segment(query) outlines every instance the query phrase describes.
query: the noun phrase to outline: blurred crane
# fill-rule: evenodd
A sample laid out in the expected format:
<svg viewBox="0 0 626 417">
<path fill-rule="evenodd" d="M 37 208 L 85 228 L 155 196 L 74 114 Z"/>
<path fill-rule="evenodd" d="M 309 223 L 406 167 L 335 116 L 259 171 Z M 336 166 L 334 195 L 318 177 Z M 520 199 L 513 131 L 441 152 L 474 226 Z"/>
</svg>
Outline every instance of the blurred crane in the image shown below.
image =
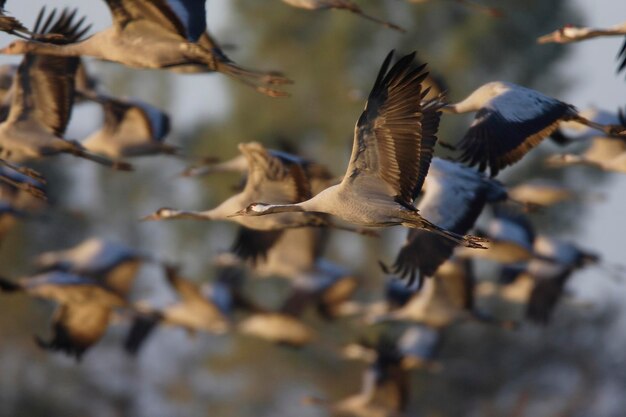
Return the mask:
<svg viewBox="0 0 626 417">
<path fill-rule="evenodd" d="M 131 170 L 130 165 L 113 161 L 86 151 L 80 143 L 61 138 L 70 118 L 73 102 L 75 75 L 79 59 L 27 53 L 24 57 L 13 80 L 12 91 L 12 101 L 7 119 L 0 126 L 0 155 L 8 160 L 17 161 L 40 158 L 61 153 L 66 153 L 118 169 Z M 36 33 L 61 33 L 75 40 L 79 39 L 88 28 L 82 28 L 82 19 L 74 25 L 75 12 L 64 11 L 54 23 L 55 13 L 50 14 L 43 25 L 44 9 L 39 14 L 35 28 Z"/>
<path fill-rule="evenodd" d="M 172 289 L 178 294 L 180 302 L 158 309 L 142 305 L 136 305 L 134 314 L 133 323 L 123 346 L 127 352 L 133 355 L 137 353 L 156 325 L 165 325 L 183 328 L 190 333 L 203 332 L 220 334 L 225 332 L 229 326 L 228 319 L 216 304 L 203 292 L 203 288 L 180 276 L 176 267 L 169 265 L 166 269 L 166 278 Z"/>
<path fill-rule="evenodd" d="M 450 231 L 461 235 L 466 233 L 471 229 L 487 203 L 502 201 L 508 198 L 506 190 L 501 184 L 457 163 L 437 158 L 433 158 L 429 172 L 424 181 L 425 194 L 416 208 L 425 219 Z M 407 279 L 409 285 L 416 283 L 419 289 L 424 277 L 432 276 L 437 270 L 453 253 L 457 243 L 422 229 L 410 229 L 406 241 L 397 256 L 392 269 L 385 267 L 385 272 Z"/>
<path fill-rule="evenodd" d="M 285 3 L 294 7 L 309 10 L 324 10 L 329 9 L 346 10 L 373 22 L 380 24 L 388 28 L 396 30 L 405 34 L 406 30 L 395 24 L 370 15 L 363 12 L 360 6 L 351 0 L 281 0 Z"/>
<path fill-rule="evenodd" d="M 44 53 L 52 56 L 69 57 L 89 56 L 120 63 L 129 67 L 177 70 L 183 72 L 216 71 L 224 73 L 254 88 L 261 93 L 275 97 L 287 95 L 269 86 L 290 83 L 289 79 L 277 74 L 252 71 L 241 68 L 228 59 L 220 50 L 216 50 L 210 38 L 206 33 L 206 16 L 205 1 L 167 0 L 105 0 L 113 16 L 113 25 L 80 42 L 75 38 L 72 43 L 62 45 L 34 41 L 15 41 L 0 51 L 4 54 Z M 197 66 L 203 67 L 198 71 Z"/>
<path fill-rule="evenodd" d="M 310 182 L 303 168 L 297 161 L 270 153 L 259 143 L 253 142 L 239 145 L 239 150 L 248 158 L 249 172 L 244 189 L 239 193 L 229 198 L 216 207 L 206 211 L 182 211 L 162 207 L 152 214 L 144 217 L 143 220 L 191 219 L 202 220 L 224 220 L 236 222 L 243 226 L 235 245 L 236 251 L 246 257 L 255 258 L 266 253 L 277 241 L 286 228 L 311 227 L 332 227 L 364 234 L 372 233 L 348 226 L 339 225 L 316 213 L 286 213 L 264 218 L 234 215 L 238 210 L 242 210 L 254 201 L 264 200 L 291 203 L 305 200 L 311 196 Z M 256 233 L 261 230 L 265 233 Z"/>
<path fill-rule="evenodd" d="M 626 135 L 626 129 L 622 126 L 602 125 L 587 119 L 579 114 L 575 107 L 534 90 L 511 83 L 498 81 L 485 84 L 474 91 L 462 101 L 444 106 L 443 111 L 457 114 L 471 112 L 476 112 L 474 120 L 470 127 L 457 146 L 461 150 L 460 161 L 467 163 L 471 166 L 478 165 L 480 171 L 484 171 L 489 167 L 491 175 L 495 176 L 501 169 L 518 161 L 528 152 L 557 129 L 561 121 L 572 120 L 599 130 L 610 135 Z"/>
<path fill-rule="evenodd" d="M 113 290 L 103 283 L 94 279 L 59 271 L 53 271 L 13 281 L 2 278 L 0 282 L 0 290 L 4 292 L 23 292 L 31 296 L 53 301 L 59 304 L 53 318 L 53 335 L 51 340 L 47 341 L 41 338 L 36 338 L 37 344 L 44 349 L 63 352 L 79 360 L 88 349 L 102 338 L 108 327 L 114 310 L 119 308 L 126 307 L 126 301 L 123 295 Z"/>
<path fill-rule="evenodd" d="M 82 143 L 84 147 L 92 152 L 104 155 L 117 160 L 123 158 L 159 154 L 178 154 L 178 148 L 163 142 L 170 130 L 170 120 L 168 115 L 154 106 L 136 99 L 130 100 L 122 100 L 103 95 L 97 95 L 92 99 L 100 104 L 104 111 L 104 124 L 102 128 L 85 139 Z"/>
<path fill-rule="evenodd" d="M 451 0 L 456 3 L 467 7 L 468 9 L 480 12 L 489 16 L 499 18 L 504 16 L 504 13 L 500 9 L 483 5 L 483 4 L 469 0 Z M 434 0 L 406 0 L 410 3 L 419 4 L 430 3 Z"/>
<path fill-rule="evenodd" d="M 408 405 L 410 392 L 410 379 L 407 371 L 402 367 L 403 355 L 394 345 L 382 340 L 376 348 L 375 358 L 363 373 L 361 391 L 358 393 L 341 400 L 332 402 L 325 399 L 310 396 L 303 399 L 304 404 L 312 404 L 327 408 L 331 414 L 351 415 L 361 417 L 399 417 L 404 415 Z"/>
<path fill-rule="evenodd" d="M 42 253 L 36 258 L 35 263 L 40 272 L 55 271 L 66 272 L 101 280 L 109 287 L 121 293 L 128 294 L 133 284 L 139 268 L 144 261 L 159 262 L 149 255 L 119 243 L 99 238 L 92 238 L 84 241 L 78 245 L 69 249 Z"/>
</svg>

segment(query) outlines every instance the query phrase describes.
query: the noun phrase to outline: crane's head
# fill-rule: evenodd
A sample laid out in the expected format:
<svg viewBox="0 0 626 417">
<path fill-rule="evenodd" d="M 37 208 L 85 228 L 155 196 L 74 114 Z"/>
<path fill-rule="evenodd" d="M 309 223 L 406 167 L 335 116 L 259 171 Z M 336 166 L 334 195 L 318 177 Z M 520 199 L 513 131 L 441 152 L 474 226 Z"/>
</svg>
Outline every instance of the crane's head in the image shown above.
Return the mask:
<svg viewBox="0 0 626 417">
<path fill-rule="evenodd" d="M 270 214 L 272 206 L 268 204 L 262 203 L 252 203 L 243 209 L 238 211 L 228 217 L 247 216 L 260 216 L 266 214 Z"/>
<path fill-rule="evenodd" d="M 160 208 L 153 213 L 149 215 L 145 216 L 140 219 L 142 221 L 152 221 L 168 219 L 176 217 L 179 212 L 170 208 L 164 208 Z"/>
<path fill-rule="evenodd" d="M 581 250 L 579 256 L 577 260 L 576 266 L 581 267 L 582 267 L 599 263 L 601 260 L 601 256 L 596 253 Z"/>
<path fill-rule="evenodd" d="M 581 156 L 572 154 L 557 154 L 553 155 L 546 159 L 546 165 L 550 167 L 556 167 L 568 165 L 583 162 L 583 158 Z"/>
<path fill-rule="evenodd" d="M 0 50 L 0 54 L 9 55 L 19 55 L 31 52 L 33 48 L 33 44 L 23 40 L 18 40 L 12 42 L 8 45 Z"/>
</svg>

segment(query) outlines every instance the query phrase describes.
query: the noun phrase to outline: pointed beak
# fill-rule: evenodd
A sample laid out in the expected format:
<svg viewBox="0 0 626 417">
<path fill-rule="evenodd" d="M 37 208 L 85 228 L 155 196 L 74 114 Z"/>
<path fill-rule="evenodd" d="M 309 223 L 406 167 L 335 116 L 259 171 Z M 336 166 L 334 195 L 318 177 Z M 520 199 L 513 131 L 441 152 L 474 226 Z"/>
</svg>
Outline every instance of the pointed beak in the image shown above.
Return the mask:
<svg viewBox="0 0 626 417">
<path fill-rule="evenodd" d="M 159 218 L 156 213 L 154 213 L 140 218 L 139 221 L 154 221 L 159 220 Z"/>
<path fill-rule="evenodd" d="M 189 167 L 191 168 L 187 168 L 181 172 L 178 176 L 181 177 L 190 177 L 194 176 L 195 168 L 196 167 Z"/>
<path fill-rule="evenodd" d="M 226 216 L 229 218 L 235 217 L 242 216 L 245 214 L 245 209 L 243 209 L 238 211 L 233 214 Z"/>
<path fill-rule="evenodd" d="M 550 33 L 539 37 L 537 39 L 537 43 L 540 44 L 544 44 L 549 43 L 555 41 L 555 37 L 554 33 Z"/>
<path fill-rule="evenodd" d="M 207 168 L 206 166 L 190 166 L 192 167 L 188 167 L 179 174 L 180 177 L 193 177 L 202 175 L 208 172 L 210 172 Z"/>
</svg>

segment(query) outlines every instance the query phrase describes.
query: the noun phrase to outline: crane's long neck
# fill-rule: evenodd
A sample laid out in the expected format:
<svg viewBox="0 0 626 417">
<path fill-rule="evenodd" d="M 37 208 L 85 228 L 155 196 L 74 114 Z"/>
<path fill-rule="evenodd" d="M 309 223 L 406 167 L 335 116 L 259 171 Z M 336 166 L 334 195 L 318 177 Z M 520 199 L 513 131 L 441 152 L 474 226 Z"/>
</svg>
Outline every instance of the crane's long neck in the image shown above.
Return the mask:
<svg viewBox="0 0 626 417">
<path fill-rule="evenodd" d="M 323 407 L 329 407 L 331 404 L 329 400 L 320 397 L 312 396 L 307 396 L 303 398 L 302 402 L 306 405 L 313 405 Z"/>
<path fill-rule="evenodd" d="M 192 211 L 185 211 L 179 210 L 181 211 L 175 211 L 167 218 L 172 219 L 185 219 L 206 220 L 212 220 L 214 219 L 211 214 L 211 210 L 202 212 Z"/>
<path fill-rule="evenodd" d="M 284 213 L 291 212 L 301 212 L 308 211 L 299 203 L 297 204 L 282 204 L 271 205 L 267 206 L 263 213 L 264 214 Z"/>
<path fill-rule="evenodd" d="M 273 213 L 296 212 L 309 212 L 318 213 L 335 214 L 333 208 L 338 205 L 341 205 L 340 189 L 340 185 L 335 185 L 326 189 L 307 200 L 293 204 L 284 204 L 270 205 L 270 212 Z"/>
<path fill-rule="evenodd" d="M 479 106 L 476 106 L 471 96 L 457 103 L 452 104 L 448 104 L 441 108 L 444 113 L 458 114 L 476 111 L 479 109 Z"/>
<path fill-rule="evenodd" d="M 626 24 L 621 24 L 615 25 L 605 29 L 591 29 L 587 32 L 588 37 L 611 36 L 618 36 L 626 34 Z"/>
<path fill-rule="evenodd" d="M 101 57 L 100 48 L 96 46 L 98 37 L 94 36 L 82 41 L 70 44 L 60 45 L 45 42 L 31 41 L 27 41 L 27 51 L 30 53 L 47 54 L 49 55 L 71 57 L 86 56 Z"/>
<path fill-rule="evenodd" d="M 625 135 L 626 129 L 624 126 L 620 125 L 606 124 L 598 123 L 592 120 L 588 119 L 584 117 L 579 114 L 575 114 L 571 120 L 577 121 L 577 123 L 585 125 L 593 129 L 604 132 L 607 136 L 615 136 L 622 137 Z"/>
<path fill-rule="evenodd" d="M 248 168 L 248 163 L 246 159 L 240 157 L 236 157 L 229 160 L 212 164 L 207 166 L 207 173 L 233 172 L 246 172 Z"/>
</svg>

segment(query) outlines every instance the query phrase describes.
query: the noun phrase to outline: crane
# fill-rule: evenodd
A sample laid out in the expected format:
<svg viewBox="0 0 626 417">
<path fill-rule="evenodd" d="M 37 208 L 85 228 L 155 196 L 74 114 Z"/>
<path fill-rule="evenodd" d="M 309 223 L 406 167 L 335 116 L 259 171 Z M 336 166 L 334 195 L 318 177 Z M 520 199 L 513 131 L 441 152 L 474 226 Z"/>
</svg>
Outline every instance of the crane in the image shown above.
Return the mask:
<svg viewBox="0 0 626 417">
<path fill-rule="evenodd" d="M 252 218 L 277 213 L 310 212 L 331 214 L 351 223 L 367 226 L 382 227 L 401 225 L 411 228 L 422 228 L 441 235 L 457 243 L 472 247 L 481 247 L 481 239 L 474 236 L 462 236 L 444 229 L 424 219 L 418 212 L 413 203 L 424 182 L 432 157 L 440 115 L 440 110 L 445 104 L 439 99 L 421 102 L 427 91 L 422 91 L 421 83 L 425 77 L 424 65 L 414 69 L 412 65 L 415 53 L 404 56 L 390 68 L 393 51 L 384 60 L 365 108 L 356 125 L 352 153 L 347 171 L 341 183 L 330 187 L 309 199 L 298 203 L 282 204 L 253 203 L 235 213 L 237 217 Z"/>
</svg>

